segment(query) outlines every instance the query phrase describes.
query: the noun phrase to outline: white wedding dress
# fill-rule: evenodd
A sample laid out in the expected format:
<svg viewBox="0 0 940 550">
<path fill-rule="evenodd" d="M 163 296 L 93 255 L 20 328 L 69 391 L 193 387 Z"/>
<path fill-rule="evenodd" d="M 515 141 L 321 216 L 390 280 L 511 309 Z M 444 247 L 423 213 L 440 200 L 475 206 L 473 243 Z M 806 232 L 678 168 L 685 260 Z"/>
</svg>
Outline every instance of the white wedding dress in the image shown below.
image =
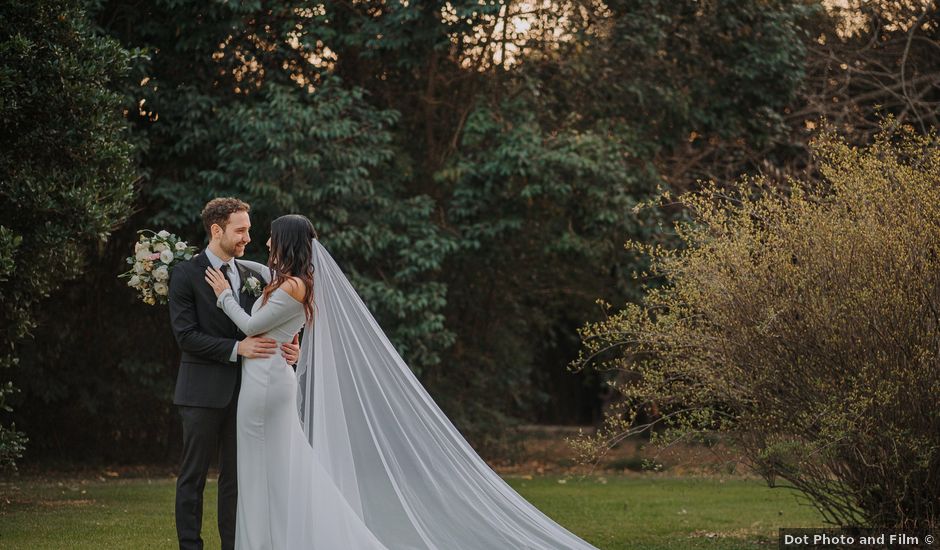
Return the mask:
<svg viewBox="0 0 940 550">
<path fill-rule="evenodd" d="M 594 549 L 527 503 L 484 463 L 442 413 L 399 356 L 325 248 L 315 239 L 313 246 L 315 321 L 306 325 L 296 374 L 279 353 L 267 359 L 244 359 L 237 417 L 238 501 L 236 531 L 236 550 L 333 550 L 360 549 L 425 550 Z M 278 288 L 263 306 L 258 298 L 250 315 L 242 310 L 229 289 L 220 295 L 217 303 L 247 336 L 261 334 L 288 343 L 305 323 L 303 305 Z"/>
</svg>

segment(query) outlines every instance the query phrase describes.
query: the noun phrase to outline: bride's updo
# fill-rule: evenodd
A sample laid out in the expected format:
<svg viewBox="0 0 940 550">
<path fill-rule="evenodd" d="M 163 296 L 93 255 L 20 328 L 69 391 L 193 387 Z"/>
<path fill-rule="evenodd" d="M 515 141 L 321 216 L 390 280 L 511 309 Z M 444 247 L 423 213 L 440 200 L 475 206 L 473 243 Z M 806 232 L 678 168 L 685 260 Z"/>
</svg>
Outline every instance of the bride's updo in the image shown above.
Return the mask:
<svg viewBox="0 0 940 550">
<path fill-rule="evenodd" d="M 270 294 L 291 276 L 300 277 L 305 287 L 304 309 L 308 322 L 313 316 L 313 283 L 312 240 L 318 236 L 310 220 L 303 215 L 289 214 L 277 218 L 271 222 L 271 248 L 268 264 L 272 274 L 271 283 L 264 289 L 262 305 L 266 302 Z"/>
</svg>

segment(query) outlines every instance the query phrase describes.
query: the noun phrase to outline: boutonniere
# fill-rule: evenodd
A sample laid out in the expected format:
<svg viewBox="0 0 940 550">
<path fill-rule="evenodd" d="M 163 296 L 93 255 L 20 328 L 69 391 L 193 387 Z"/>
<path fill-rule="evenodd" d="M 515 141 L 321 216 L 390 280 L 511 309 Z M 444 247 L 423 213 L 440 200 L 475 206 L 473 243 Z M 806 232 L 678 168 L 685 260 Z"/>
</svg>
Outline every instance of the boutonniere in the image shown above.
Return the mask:
<svg viewBox="0 0 940 550">
<path fill-rule="evenodd" d="M 243 293 L 247 293 L 255 297 L 260 296 L 263 286 L 260 280 L 253 276 L 248 276 L 243 282 L 240 292 Z"/>
</svg>

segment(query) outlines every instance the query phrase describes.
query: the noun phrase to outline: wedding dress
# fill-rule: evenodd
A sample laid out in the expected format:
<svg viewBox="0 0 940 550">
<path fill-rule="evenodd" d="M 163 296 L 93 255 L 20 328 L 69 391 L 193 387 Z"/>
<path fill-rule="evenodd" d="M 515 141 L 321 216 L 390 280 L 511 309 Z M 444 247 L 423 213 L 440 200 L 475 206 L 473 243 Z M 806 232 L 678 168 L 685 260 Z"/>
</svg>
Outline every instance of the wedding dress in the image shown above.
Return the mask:
<svg viewBox="0 0 940 550">
<path fill-rule="evenodd" d="M 517 494 L 477 455 L 427 393 L 388 340 L 343 273 L 318 240 L 313 240 L 315 320 L 305 325 L 296 375 L 279 354 L 265 359 L 244 359 L 237 419 L 238 494 L 236 548 L 240 550 L 327 550 L 356 549 L 429 550 L 590 549 L 595 548 L 551 520 Z M 264 305 L 257 299 L 250 316 L 241 309 L 229 289 L 220 295 L 218 303 L 246 335 L 264 334 L 280 342 L 290 341 L 305 323 L 303 306 L 282 289 L 274 291 Z"/>
</svg>

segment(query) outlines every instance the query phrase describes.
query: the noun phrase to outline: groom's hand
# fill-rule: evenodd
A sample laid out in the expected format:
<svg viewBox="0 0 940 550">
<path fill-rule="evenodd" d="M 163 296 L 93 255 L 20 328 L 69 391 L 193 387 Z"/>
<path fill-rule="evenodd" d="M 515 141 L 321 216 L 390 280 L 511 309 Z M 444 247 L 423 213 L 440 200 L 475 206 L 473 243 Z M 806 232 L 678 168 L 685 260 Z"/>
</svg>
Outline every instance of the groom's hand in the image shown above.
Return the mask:
<svg viewBox="0 0 940 550">
<path fill-rule="evenodd" d="M 296 364 L 299 359 L 299 346 L 298 344 L 299 340 L 297 335 L 295 334 L 293 341 L 289 343 L 284 342 L 281 346 L 282 354 L 290 366 Z"/>
<path fill-rule="evenodd" d="M 271 356 L 277 351 L 277 343 L 275 339 L 256 336 L 247 337 L 238 343 L 238 354 L 246 358 L 259 358 Z"/>
</svg>

